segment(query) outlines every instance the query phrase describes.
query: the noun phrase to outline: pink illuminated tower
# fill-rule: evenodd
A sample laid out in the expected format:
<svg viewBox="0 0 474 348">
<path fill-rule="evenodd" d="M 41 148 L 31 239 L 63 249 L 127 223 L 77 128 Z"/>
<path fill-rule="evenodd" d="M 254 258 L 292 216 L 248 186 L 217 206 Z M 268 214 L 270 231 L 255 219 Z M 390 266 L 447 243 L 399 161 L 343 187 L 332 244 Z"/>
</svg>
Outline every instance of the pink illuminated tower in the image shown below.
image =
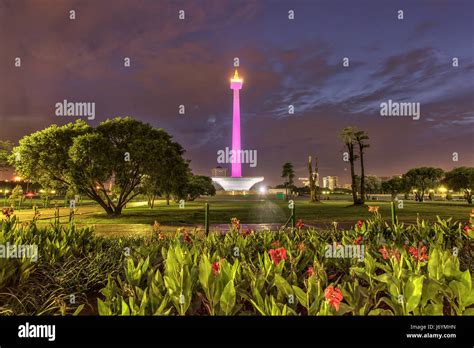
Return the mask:
<svg viewBox="0 0 474 348">
<path fill-rule="evenodd" d="M 242 149 L 241 144 L 240 110 L 240 98 L 239 92 L 243 84 L 243 79 L 239 77 L 237 69 L 231 81 L 230 87 L 233 91 L 233 101 L 232 146 L 233 159 L 231 165 L 231 177 L 217 176 L 212 177 L 212 180 L 220 186 L 226 191 L 241 192 L 247 192 L 256 184 L 264 180 L 264 177 L 242 177 L 242 166 L 240 154 Z"/>
<path fill-rule="evenodd" d="M 233 90 L 233 117 L 232 140 L 232 149 L 234 154 L 239 154 L 241 149 L 240 119 L 240 109 L 239 90 L 242 89 L 243 81 L 239 76 L 236 69 L 234 76 L 231 80 L 230 88 Z M 240 157 L 236 155 L 234 161 L 232 162 L 232 166 L 231 177 L 242 177 L 242 172 L 240 160 Z"/>
</svg>

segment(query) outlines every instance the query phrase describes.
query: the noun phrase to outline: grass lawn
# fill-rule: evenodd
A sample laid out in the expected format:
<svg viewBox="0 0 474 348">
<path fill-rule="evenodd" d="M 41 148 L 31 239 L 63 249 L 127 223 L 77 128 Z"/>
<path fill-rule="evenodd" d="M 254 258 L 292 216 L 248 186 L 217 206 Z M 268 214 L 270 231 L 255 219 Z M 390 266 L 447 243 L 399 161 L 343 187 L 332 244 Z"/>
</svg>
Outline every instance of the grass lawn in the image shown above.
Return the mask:
<svg viewBox="0 0 474 348">
<path fill-rule="evenodd" d="M 80 225 L 94 225 L 98 234 L 119 236 L 140 235 L 148 235 L 151 231 L 151 226 L 156 219 L 165 229 L 174 230 L 176 226 L 204 225 L 204 205 L 207 200 L 199 200 L 194 202 L 186 202 L 185 209 L 180 209 L 177 203 L 171 203 L 168 207 L 164 201 L 157 201 L 154 209 L 150 209 L 146 206 L 146 202 L 131 202 L 119 217 L 107 216 L 98 205 L 78 206 L 75 221 Z M 267 199 L 221 199 L 214 197 L 208 200 L 210 207 L 210 224 L 227 224 L 232 217 L 237 217 L 243 225 L 247 223 L 258 224 L 269 223 L 284 224 L 291 214 L 286 201 Z M 334 221 L 341 223 L 352 224 L 360 219 L 365 220 L 371 216 L 366 206 L 351 206 L 349 201 L 333 200 L 313 204 L 303 200 L 296 200 L 296 214 L 298 219 L 302 219 L 307 224 L 328 224 Z M 467 221 L 472 207 L 462 202 L 450 202 L 442 201 L 418 203 L 411 201 L 404 201 L 404 208 L 398 210 L 399 221 L 412 222 L 416 221 L 417 215 L 426 220 L 435 220 L 437 215 L 443 218 L 451 218 L 461 221 Z M 380 212 L 384 218 L 390 219 L 390 207 L 389 202 L 376 201 L 367 204 L 380 206 Z M 40 209 L 41 215 L 40 223 L 50 223 L 54 215 L 54 209 Z M 31 219 L 33 214 L 31 209 L 25 209 L 15 212 L 22 221 Z M 61 222 L 68 223 L 69 208 L 60 208 Z"/>
</svg>

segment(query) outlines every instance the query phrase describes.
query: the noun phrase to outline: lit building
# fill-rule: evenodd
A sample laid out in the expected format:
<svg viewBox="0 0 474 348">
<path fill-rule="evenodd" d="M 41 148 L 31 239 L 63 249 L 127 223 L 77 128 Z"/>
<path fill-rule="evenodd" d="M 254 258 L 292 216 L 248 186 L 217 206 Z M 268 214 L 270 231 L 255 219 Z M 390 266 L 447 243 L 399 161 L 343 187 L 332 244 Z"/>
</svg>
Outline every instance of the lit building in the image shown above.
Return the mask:
<svg viewBox="0 0 474 348">
<path fill-rule="evenodd" d="M 338 188 L 338 176 L 325 176 L 327 177 L 323 177 L 323 188 L 327 188 L 331 190 L 333 190 L 336 188 Z"/>
<path fill-rule="evenodd" d="M 228 169 L 217 166 L 211 170 L 211 176 L 214 177 L 226 177 L 227 175 L 227 170 Z"/>
</svg>

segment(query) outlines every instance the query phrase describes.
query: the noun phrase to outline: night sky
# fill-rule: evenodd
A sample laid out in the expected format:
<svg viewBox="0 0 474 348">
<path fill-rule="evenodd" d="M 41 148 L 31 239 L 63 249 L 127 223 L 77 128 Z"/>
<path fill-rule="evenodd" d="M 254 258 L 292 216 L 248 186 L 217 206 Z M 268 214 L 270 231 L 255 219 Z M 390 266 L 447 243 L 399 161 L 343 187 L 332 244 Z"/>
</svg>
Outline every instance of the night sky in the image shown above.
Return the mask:
<svg viewBox="0 0 474 348">
<path fill-rule="evenodd" d="M 463 165 L 474 166 L 474 27 L 473 22 L 474 2 L 469 0 L 391 1 L 337 1 L 182 1 L 136 0 L 36 1 L 0 0 L 0 139 L 18 140 L 25 135 L 53 124 L 63 124 L 74 119 L 55 116 L 55 104 L 64 100 L 96 102 L 96 120 L 87 122 L 93 125 L 114 116 L 130 116 L 166 130 L 187 150 L 186 154 L 195 173 L 210 175 L 210 169 L 217 165 L 217 151 L 231 145 L 232 95 L 228 82 L 233 73 L 233 57 L 240 58 L 239 74 L 245 79 L 241 93 L 242 143 L 244 148 L 258 150 L 257 168 L 242 167 L 244 175 L 265 176 L 267 184 L 279 184 L 282 164 L 287 161 L 293 162 L 297 176 L 307 176 L 307 155 L 319 156 L 320 176 L 339 175 L 342 183 L 348 182 L 349 167 L 342 160 L 343 147 L 338 137 L 340 130 L 347 125 L 356 125 L 369 133 L 371 146 L 366 152 L 366 173 L 384 176 L 402 173 L 415 166 L 439 166 L 446 170 Z M 380 103 L 390 100 L 421 103 L 421 119 L 416 121 L 408 117 L 380 117 Z M 124 67 L 123 57 L 131 57 L 131 68 Z M 187 107 L 184 116 L 177 113 L 180 103 Z M 350 59 L 350 67 L 342 67 L 343 56 Z M 185 10 L 185 20 L 178 20 L 178 10 Z M 295 10 L 295 20 L 288 20 L 288 10 Z M 404 10 L 404 20 L 397 20 L 397 10 Z M 295 114 L 288 115 L 288 104 L 295 105 Z M 459 152 L 459 162 L 452 162 L 452 152 Z M 69 20 L 70 9 L 76 10 L 76 20 Z M 21 57 L 21 68 L 14 67 L 15 57 Z M 459 67 L 452 67 L 453 56 L 459 58 Z"/>
</svg>

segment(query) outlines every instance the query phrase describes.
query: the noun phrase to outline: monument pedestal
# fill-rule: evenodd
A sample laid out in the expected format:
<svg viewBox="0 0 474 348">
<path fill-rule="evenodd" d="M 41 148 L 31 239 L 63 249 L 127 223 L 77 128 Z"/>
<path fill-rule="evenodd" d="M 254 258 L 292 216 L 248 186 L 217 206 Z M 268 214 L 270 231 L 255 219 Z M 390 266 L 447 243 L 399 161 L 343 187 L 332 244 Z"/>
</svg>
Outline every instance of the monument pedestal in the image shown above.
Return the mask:
<svg viewBox="0 0 474 348">
<path fill-rule="evenodd" d="M 263 181 L 265 177 L 212 177 L 212 181 L 216 182 L 218 184 L 226 191 L 249 191 L 251 187 L 258 183 Z"/>
</svg>

